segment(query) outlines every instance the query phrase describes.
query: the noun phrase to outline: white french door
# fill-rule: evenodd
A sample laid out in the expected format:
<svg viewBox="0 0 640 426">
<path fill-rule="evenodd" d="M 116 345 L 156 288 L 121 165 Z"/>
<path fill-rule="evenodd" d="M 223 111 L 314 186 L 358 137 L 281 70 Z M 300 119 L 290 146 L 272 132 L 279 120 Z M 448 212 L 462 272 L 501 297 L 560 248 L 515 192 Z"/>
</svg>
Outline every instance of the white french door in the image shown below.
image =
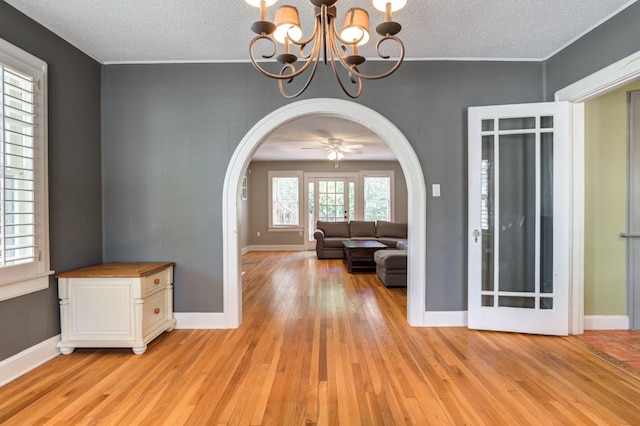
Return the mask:
<svg viewBox="0 0 640 426">
<path fill-rule="evenodd" d="M 353 220 L 355 212 L 355 184 L 356 180 L 355 176 L 314 176 L 310 174 L 306 178 L 307 184 L 307 196 L 305 197 L 308 207 L 307 222 L 306 243 L 307 249 L 312 249 L 315 245 L 313 234 L 315 227 L 317 221 L 337 222 Z"/>
<path fill-rule="evenodd" d="M 335 222 L 348 221 L 349 217 L 349 186 L 347 178 L 316 178 L 315 202 L 316 210 L 315 219 L 320 221 Z"/>
<path fill-rule="evenodd" d="M 567 335 L 569 330 L 569 302 L 571 177 L 569 113 L 569 103 L 540 103 L 469 108 L 468 115 L 468 169 L 469 191 L 468 250 L 468 328 L 541 334 Z"/>
</svg>

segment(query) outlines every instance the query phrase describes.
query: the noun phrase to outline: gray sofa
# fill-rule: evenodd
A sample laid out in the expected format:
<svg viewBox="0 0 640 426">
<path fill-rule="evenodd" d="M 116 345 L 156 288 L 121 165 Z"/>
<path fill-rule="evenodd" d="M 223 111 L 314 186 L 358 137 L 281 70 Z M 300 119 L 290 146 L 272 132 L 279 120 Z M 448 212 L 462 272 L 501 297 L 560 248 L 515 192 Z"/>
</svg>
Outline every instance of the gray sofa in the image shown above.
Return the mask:
<svg viewBox="0 0 640 426">
<path fill-rule="evenodd" d="M 407 287 L 407 249 L 397 249 L 395 250 L 379 250 L 374 253 L 374 261 L 376 265 L 376 273 L 381 282 L 387 287 Z"/>
<path fill-rule="evenodd" d="M 317 221 L 317 228 L 314 233 L 314 237 L 316 241 L 316 251 L 318 259 L 341 259 L 343 256 L 343 241 L 353 240 L 378 241 L 386 245 L 390 248 L 396 248 L 400 243 L 400 246 L 406 248 L 407 238 L 407 223 L 380 221 L 325 222 Z"/>
</svg>

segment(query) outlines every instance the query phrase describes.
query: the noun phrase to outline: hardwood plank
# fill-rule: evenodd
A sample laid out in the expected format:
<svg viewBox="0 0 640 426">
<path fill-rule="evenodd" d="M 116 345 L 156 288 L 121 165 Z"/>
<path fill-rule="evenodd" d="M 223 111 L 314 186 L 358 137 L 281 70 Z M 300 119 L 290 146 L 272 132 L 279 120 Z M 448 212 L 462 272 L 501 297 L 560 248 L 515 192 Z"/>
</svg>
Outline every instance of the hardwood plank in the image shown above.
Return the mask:
<svg viewBox="0 0 640 426">
<path fill-rule="evenodd" d="M 373 273 L 348 274 L 340 260 L 317 260 L 314 253 L 299 252 L 279 253 L 256 252 L 243 256 L 243 295 L 244 323 L 238 330 L 176 330 L 153 341 L 143 356 L 136 356 L 127 349 L 78 349 L 72 355 L 58 357 L 28 374 L 0 388 L 0 425 L 49 424 L 232 424 L 243 425 L 296 424 L 320 425 L 481 424 L 640 424 L 640 373 L 595 354 L 580 339 L 474 331 L 463 328 L 410 328 L 406 322 L 406 289 L 385 289 Z"/>
</svg>

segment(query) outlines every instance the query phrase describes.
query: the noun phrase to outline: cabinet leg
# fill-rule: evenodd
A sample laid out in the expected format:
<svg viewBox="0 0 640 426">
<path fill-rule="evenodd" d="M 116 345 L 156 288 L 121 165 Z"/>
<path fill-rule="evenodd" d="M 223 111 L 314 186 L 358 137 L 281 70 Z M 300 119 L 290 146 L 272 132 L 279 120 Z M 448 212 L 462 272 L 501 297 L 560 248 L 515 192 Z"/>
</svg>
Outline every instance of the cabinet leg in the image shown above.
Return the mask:
<svg viewBox="0 0 640 426">
<path fill-rule="evenodd" d="M 63 355 L 68 355 L 72 353 L 75 349 L 76 348 L 70 347 L 60 347 L 59 350 Z"/>
<path fill-rule="evenodd" d="M 132 348 L 133 352 L 137 355 L 141 355 L 142 354 L 146 351 L 147 347 L 147 345 L 143 345 L 145 346 L 138 347 L 134 347 Z"/>
</svg>

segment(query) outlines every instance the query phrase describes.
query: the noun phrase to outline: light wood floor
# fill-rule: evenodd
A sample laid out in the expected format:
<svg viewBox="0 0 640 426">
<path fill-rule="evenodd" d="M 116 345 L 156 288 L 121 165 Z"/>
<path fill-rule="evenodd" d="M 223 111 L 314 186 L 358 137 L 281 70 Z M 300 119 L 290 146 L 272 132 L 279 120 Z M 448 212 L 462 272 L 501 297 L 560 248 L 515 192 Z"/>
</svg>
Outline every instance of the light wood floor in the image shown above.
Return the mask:
<svg viewBox="0 0 640 426">
<path fill-rule="evenodd" d="M 620 368 L 590 353 L 577 339 L 470 331 L 465 328 L 409 328 L 405 322 L 406 292 L 402 289 L 385 289 L 373 274 L 347 274 L 340 261 L 317 261 L 313 253 L 251 253 L 244 256 L 244 323 L 239 330 L 177 330 L 158 337 L 141 357 L 123 349 L 82 349 L 68 356 L 61 356 L 0 389 L 0 425 L 55 424 L 172 424 L 263 424 L 286 425 L 317 424 L 339 425 L 379 424 L 397 425 L 406 424 L 640 424 L 640 375 Z"/>
</svg>

